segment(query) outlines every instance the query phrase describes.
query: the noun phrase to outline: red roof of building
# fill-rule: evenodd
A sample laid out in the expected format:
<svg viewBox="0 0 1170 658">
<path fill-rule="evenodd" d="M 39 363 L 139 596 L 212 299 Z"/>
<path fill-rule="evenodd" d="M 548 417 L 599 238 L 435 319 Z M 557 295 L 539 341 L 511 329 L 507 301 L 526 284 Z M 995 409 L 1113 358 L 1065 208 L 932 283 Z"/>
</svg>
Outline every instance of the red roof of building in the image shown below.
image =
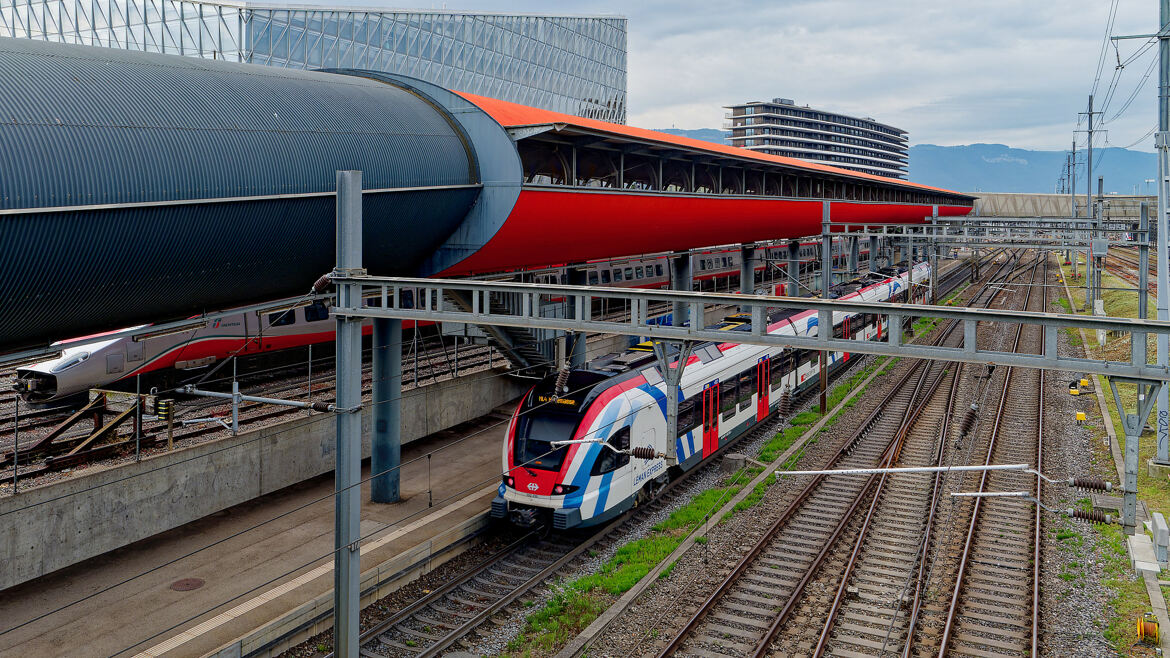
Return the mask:
<svg viewBox="0 0 1170 658">
<path fill-rule="evenodd" d="M 455 92 L 479 107 L 505 127 L 564 124 L 598 132 L 603 132 L 645 141 L 653 141 L 741 159 L 753 160 L 842 176 L 952 194 L 962 194 L 950 190 L 811 162 L 800 159 L 768 154 L 742 148 L 587 118 L 546 110 L 463 92 Z"/>
</svg>

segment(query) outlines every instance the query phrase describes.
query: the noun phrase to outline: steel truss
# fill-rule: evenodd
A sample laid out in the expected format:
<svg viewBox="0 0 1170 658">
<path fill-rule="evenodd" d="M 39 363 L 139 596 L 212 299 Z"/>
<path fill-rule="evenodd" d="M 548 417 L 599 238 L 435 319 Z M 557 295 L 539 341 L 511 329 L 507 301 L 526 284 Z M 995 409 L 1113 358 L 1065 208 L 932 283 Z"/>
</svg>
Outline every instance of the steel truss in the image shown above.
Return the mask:
<svg viewBox="0 0 1170 658">
<path fill-rule="evenodd" d="M 348 275 L 332 276 L 333 284 L 361 286 L 361 294 L 351 299 L 365 299 L 367 305 L 353 306 L 339 303 L 332 311 L 338 317 L 407 319 L 616 334 L 677 342 L 727 342 L 809 349 L 1046 369 L 1056 369 L 1157 381 L 1170 380 L 1170 368 L 1147 363 L 1144 348 L 1146 334 L 1170 335 L 1170 322 L 1142 319 L 1081 316 L 1035 312 L 946 307 L 932 305 L 877 303 L 860 301 L 665 290 L 627 289 L 548 284 Z M 835 338 L 831 334 L 798 336 L 769 334 L 764 330 L 768 313 L 782 308 L 816 311 L 819 326 L 830 325 L 834 313 L 871 313 L 902 319 L 923 317 L 956 320 L 964 324 L 964 347 L 949 347 L 908 344 L 903 341 L 901 322 L 891 321 L 887 340 L 869 341 Z M 1117 332 L 1140 337 L 1132 342 L 1139 351 L 1127 362 L 1064 357 L 1057 353 L 1058 331 L 1076 328 Z M 737 305 L 752 318 L 752 330 L 732 334 L 698 325 L 672 326 L 647 324 L 651 302 L 679 303 L 690 310 L 690 318 L 702 318 L 706 306 Z M 1045 338 L 1042 354 L 1024 354 L 979 349 L 974 338 L 981 322 L 986 330 L 991 323 L 1022 324 L 1041 327 Z M 597 320 L 591 316 L 592 302 L 598 298 L 627 303 L 631 309 L 629 320 Z M 571 318 L 541 317 L 541 300 L 562 299 L 574 312 Z M 450 300 L 452 294 L 470 300 L 470 312 Z M 491 300 L 512 296 L 519 304 L 491 304 Z"/>
</svg>

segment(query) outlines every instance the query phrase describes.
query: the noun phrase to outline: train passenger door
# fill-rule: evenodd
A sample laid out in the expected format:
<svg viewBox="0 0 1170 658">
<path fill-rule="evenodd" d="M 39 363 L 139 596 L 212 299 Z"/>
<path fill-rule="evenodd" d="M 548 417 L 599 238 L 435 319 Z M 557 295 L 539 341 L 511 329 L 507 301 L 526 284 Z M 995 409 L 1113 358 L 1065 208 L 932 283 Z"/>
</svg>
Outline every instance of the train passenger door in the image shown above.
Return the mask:
<svg viewBox="0 0 1170 658">
<path fill-rule="evenodd" d="M 703 441 L 703 457 L 705 458 L 717 451 L 719 444 L 720 391 L 720 383 L 716 381 L 704 387 L 702 398 L 702 413 L 703 423 L 702 427 Z"/>
<path fill-rule="evenodd" d="M 771 368 L 771 356 L 765 356 L 758 361 L 756 374 L 758 403 L 757 401 L 757 421 L 762 421 L 769 414 L 769 399 Z"/>
</svg>

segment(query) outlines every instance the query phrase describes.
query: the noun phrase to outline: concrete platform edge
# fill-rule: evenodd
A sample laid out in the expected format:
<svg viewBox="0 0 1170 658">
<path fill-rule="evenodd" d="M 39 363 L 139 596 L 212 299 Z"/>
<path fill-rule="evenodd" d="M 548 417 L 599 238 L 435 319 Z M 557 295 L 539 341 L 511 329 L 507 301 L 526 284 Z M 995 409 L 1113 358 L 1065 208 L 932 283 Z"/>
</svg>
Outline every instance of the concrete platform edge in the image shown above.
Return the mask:
<svg viewBox="0 0 1170 658">
<path fill-rule="evenodd" d="M 440 534 L 363 572 L 361 576 L 361 603 L 363 607 L 389 594 L 456 557 L 476 545 L 490 524 L 489 514 L 486 510 Z M 332 627 L 333 593 L 332 589 L 255 630 L 209 653 L 204 654 L 204 658 L 268 658 L 279 654 L 311 637 Z"/>
</svg>

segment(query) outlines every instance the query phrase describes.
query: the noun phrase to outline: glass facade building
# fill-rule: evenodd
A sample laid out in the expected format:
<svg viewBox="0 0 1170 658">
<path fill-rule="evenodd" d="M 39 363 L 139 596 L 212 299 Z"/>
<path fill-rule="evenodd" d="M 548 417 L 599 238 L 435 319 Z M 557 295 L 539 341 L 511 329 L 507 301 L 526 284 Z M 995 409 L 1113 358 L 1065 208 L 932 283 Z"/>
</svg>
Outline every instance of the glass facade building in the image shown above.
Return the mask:
<svg viewBox="0 0 1170 658">
<path fill-rule="evenodd" d="M 906 179 L 908 166 L 908 135 L 906 131 L 866 118 L 859 118 L 796 105 L 791 99 L 776 98 L 769 102 L 756 101 L 727 107 L 725 128 L 731 131 L 728 140 L 732 145 L 776 155 L 792 157 L 882 176 Z"/>
<path fill-rule="evenodd" d="M 377 70 L 416 77 L 444 87 L 561 112 L 619 123 L 625 123 L 627 73 L 626 18 L 614 16 L 570 16 L 476 13 L 428 10 L 393 10 L 181 0 L 0 0 L 0 36 L 24 38 L 244 62 L 300 69 L 353 68 Z"/>
</svg>

